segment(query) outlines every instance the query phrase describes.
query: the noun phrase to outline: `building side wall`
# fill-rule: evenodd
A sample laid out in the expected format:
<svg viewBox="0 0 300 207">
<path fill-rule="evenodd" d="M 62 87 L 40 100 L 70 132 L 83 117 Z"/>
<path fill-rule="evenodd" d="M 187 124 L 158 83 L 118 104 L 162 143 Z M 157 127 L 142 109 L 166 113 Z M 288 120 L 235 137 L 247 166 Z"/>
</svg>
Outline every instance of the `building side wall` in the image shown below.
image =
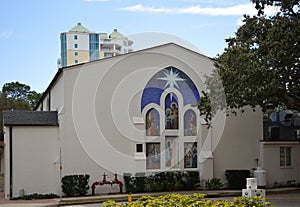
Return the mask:
<svg viewBox="0 0 300 207">
<path fill-rule="evenodd" d="M 47 93 L 42 102 L 41 107 L 41 111 L 49 111 L 50 109 L 50 105 L 49 104 L 51 100 L 51 96 L 50 98 L 51 95 L 48 93 Z"/>
<path fill-rule="evenodd" d="M 260 158 L 259 149 L 259 143 L 262 138 L 262 112 L 258 107 L 254 113 L 249 107 L 244 113 L 240 113 L 236 116 L 233 115 L 226 117 L 224 130 L 220 135 L 215 131 L 218 126 L 214 125 L 212 129 L 213 141 L 212 148 L 214 149 L 213 153 L 214 163 L 214 177 L 220 178 L 226 183 L 225 171 L 234 169 L 241 170 L 248 170 L 252 171 L 252 169 L 257 167 L 257 163 L 256 159 Z M 258 165 L 261 166 L 262 161 L 258 160 Z"/>
<path fill-rule="evenodd" d="M 50 110 L 53 111 L 61 112 L 62 108 L 63 110 L 64 100 L 64 83 L 63 79 L 64 77 L 62 74 L 57 80 L 53 87 L 51 89 L 51 95 Z"/>
<path fill-rule="evenodd" d="M 94 116 L 89 114 L 90 121 L 82 126 L 75 127 L 74 125 L 79 120 L 76 120 L 77 116 L 73 117 L 73 113 L 77 114 L 81 117 L 84 112 L 84 109 L 90 106 L 91 101 L 87 99 L 79 102 L 81 108 L 79 112 L 75 112 L 72 107 L 74 100 L 74 91 L 75 93 L 78 86 L 80 88 L 92 80 L 88 80 L 85 84 L 78 83 L 77 80 L 80 76 L 82 70 L 86 70 L 86 67 L 77 66 L 81 69 L 76 69 L 72 68 L 64 70 L 63 83 L 64 81 L 64 105 L 63 109 L 59 115 L 61 143 L 61 148 L 63 165 L 62 176 L 77 174 L 89 174 L 90 178 L 89 185 L 91 186 L 93 182 L 102 180 L 102 176 L 105 172 L 107 176 L 107 180 L 110 181 L 114 179 L 114 173 L 118 173 L 118 177 L 120 180 L 123 176 L 122 172 L 116 171 L 112 171 L 96 163 L 89 155 L 90 152 L 85 149 L 82 145 L 79 134 L 81 128 L 92 125 L 90 123 Z M 119 192 L 119 187 L 116 185 L 104 185 L 102 186 L 97 186 L 95 194 L 100 193 Z M 98 155 L 101 159 L 105 159 L 116 162 L 108 157 L 111 155 L 109 155 L 101 151 L 100 147 L 97 143 L 93 143 L 93 147 L 97 150 Z M 91 138 L 94 136 L 89 130 L 84 133 L 86 137 Z M 88 94 L 92 92 L 85 91 L 84 94 Z M 105 65 L 105 67 L 110 67 L 110 65 Z M 91 194 L 91 189 L 87 192 Z M 96 76 L 96 73 L 92 76 Z"/>
<path fill-rule="evenodd" d="M 59 169 L 59 154 L 58 131 L 58 127 L 18 127 L 14 126 L 12 129 L 12 136 L 13 162 L 12 171 L 13 187 L 13 197 L 18 197 L 22 191 L 26 194 L 39 193 L 43 194 L 54 193 L 59 193 L 60 186 Z"/>
<path fill-rule="evenodd" d="M 262 144 L 261 142 L 263 152 L 264 160 L 263 167 L 265 168 L 267 177 L 267 186 L 271 187 L 273 186 L 275 182 L 283 184 L 286 184 L 287 181 L 294 181 L 295 183 L 299 183 L 300 171 L 300 144 L 296 142 L 280 142 L 274 143 L 263 142 Z M 292 161 L 291 166 L 288 166 L 284 167 L 280 166 L 280 147 L 291 147 L 291 157 Z"/>
</svg>

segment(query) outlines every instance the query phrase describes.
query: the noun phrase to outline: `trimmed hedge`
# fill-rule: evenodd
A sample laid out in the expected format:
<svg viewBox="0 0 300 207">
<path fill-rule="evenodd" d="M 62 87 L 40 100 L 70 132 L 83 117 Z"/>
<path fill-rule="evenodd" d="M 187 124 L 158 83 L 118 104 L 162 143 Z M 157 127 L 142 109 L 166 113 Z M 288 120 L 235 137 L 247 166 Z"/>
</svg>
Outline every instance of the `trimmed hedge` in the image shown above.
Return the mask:
<svg viewBox="0 0 300 207">
<path fill-rule="evenodd" d="M 80 195 L 78 196 L 82 196 L 86 194 L 89 188 L 88 182 L 89 182 L 90 175 L 84 174 L 86 175 L 68 175 L 63 177 L 61 183 L 62 181 L 62 190 L 65 195 L 70 197 Z"/>
<path fill-rule="evenodd" d="M 173 172 L 164 172 L 155 174 L 148 176 L 145 175 L 145 173 L 137 173 L 133 176 L 129 173 L 124 173 L 123 177 L 124 181 L 125 188 L 127 193 L 148 192 L 174 191 L 183 190 L 192 190 L 200 183 L 199 172 L 195 172 L 189 171 L 187 172 L 175 171 Z"/>
<path fill-rule="evenodd" d="M 250 171 L 248 170 L 226 170 L 225 173 L 226 178 L 228 182 L 228 187 L 231 189 L 242 189 L 246 188 L 246 178 L 249 178 L 250 176 Z"/>
</svg>

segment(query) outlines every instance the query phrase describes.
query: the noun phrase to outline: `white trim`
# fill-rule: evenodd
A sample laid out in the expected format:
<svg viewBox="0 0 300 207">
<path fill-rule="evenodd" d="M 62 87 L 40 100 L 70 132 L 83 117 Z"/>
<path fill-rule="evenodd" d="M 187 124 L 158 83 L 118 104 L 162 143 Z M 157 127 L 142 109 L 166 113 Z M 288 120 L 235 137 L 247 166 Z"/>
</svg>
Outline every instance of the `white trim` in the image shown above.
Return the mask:
<svg viewBox="0 0 300 207">
<path fill-rule="evenodd" d="M 145 122 L 143 117 L 133 117 L 133 123 L 136 124 L 145 124 Z"/>
<path fill-rule="evenodd" d="M 265 145 L 278 145 L 283 146 L 283 145 L 285 146 L 294 145 L 292 146 L 296 145 L 300 145 L 300 142 L 298 141 L 262 141 L 262 144 Z"/>
</svg>

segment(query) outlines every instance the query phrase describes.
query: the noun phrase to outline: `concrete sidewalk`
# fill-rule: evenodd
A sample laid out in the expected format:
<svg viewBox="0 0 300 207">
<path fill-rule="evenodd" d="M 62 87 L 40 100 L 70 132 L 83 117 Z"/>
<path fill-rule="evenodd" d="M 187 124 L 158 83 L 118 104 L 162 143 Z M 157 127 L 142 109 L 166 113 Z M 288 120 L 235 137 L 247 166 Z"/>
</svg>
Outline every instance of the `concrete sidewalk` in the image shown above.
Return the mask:
<svg viewBox="0 0 300 207">
<path fill-rule="evenodd" d="M 123 201 L 127 201 L 128 194 L 116 194 L 91 196 L 77 197 L 57 199 L 51 199 L 29 200 L 5 200 L 2 192 L 1 191 L 0 202 L 0 207 L 54 207 L 68 205 L 76 205 L 92 203 L 100 203 L 108 200 Z M 137 199 L 142 196 L 147 195 L 154 196 L 158 196 L 170 193 L 189 194 L 199 193 L 202 194 L 207 194 L 206 198 L 225 197 L 229 197 L 233 196 L 237 197 L 242 196 L 242 190 L 198 190 L 196 191 L 188 191 L 170 192 L 148 193 L 142 193 L 132 194 L 132 198 L 133 200 Z M 300 188 L 277 188 L 275 189 L 266 189 L 267 194 L 287 193 L 292 192 L 300 192 Z"/>
</svg>

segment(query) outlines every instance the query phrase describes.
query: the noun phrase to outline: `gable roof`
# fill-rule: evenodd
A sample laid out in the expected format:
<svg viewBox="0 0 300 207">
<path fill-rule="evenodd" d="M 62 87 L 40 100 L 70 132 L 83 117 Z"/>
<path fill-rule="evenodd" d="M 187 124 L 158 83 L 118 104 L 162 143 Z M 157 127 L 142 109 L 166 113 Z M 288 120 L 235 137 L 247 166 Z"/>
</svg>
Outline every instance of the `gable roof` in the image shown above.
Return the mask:
<svg viewBox="0 0 300 207">
<path fill-rule="evenodd" d="M 64 69 L 71 68 L 76 68 L 76 67 L 100 61 L 105 61 L 109 59 L 118 58 L 121 56 L 128 56 L 134 54 L 143 52 L 150 51 L 154 49 L 166 47 L 170 46 L 174 46 L 181 49 L 185 50 L 192 53 L 197 54 L 201 56 L 209 59 L 212 61 L 214 61 L 214 59 L 212 58 L 195 51 L 172 42 L 164 44 L 135 51 L 128 53 L 123 54 L 116 56 L 105 58 L 95 60 L 87 62 L 77 64 L 69 66 L 63 67 L 64 68 L 59 68 L 57 72 L 45 91 L 40 99 L 37 103 L 33 110 L 37 110 L 40 105 L 49 92 L 51 90 L 52 86 L 56 84 L 56 82 L 61 75 L 63 73 Z"/>
<path fill-rule="evenodd" d="M 125 36 L 121 34 L 121 33 L 116 30 L 118 29 L 114 29 L 114 30 L 109 36 L 109 37 L 114 39 L 117 38 L 121 38 Z"/>
<path fill-rule="evenodd" d="M 58 126 L 58 115 L 56 111 L 35 111 L 15 110 L 6 110 L 4 111 L 3 112 L 3 122 L 4 126 Z"/>
</svg>

